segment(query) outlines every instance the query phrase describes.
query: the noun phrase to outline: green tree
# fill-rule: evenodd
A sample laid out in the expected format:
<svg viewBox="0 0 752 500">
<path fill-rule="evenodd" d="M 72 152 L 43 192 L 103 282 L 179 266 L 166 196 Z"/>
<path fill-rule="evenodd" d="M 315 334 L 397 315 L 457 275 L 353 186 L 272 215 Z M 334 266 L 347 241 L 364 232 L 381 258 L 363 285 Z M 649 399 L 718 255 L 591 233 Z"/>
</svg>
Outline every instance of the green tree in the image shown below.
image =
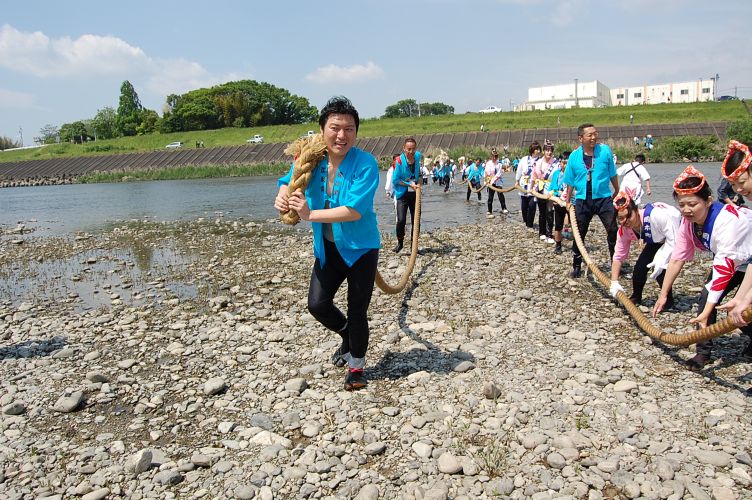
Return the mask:
<svg viewBox="0 0 752 500">
<path fill-rule="evenodd" d="M 420 115 L 443 115 L 454 114 L 454 107 L 440 102 L 436 102 L 432 103 L 420 103 Z"/>
<path fill-rule="evenodd" d="M 2 150 L 20 147 L 22 146 L 20 142 L 21 141 L 16 141 L 7 137 L 3 136 L 0 136 L 0 150 Z"/>
<path fill-rule="evenodd" d="M 148 109 L 144 109 L 141 115 L 141 123 L 137 126 L 136 131 L 138 135 L 153 133 L 157 130 L 158 123 L 160 118 L 156 111 Z"/>
<path fill-rule="evenodd" d="M 58 142 L 59 138 L 59 128 L 56 126 L 51 124 L 47 124 L 40 129 L 40 137 L 35 141 L 44 144 L 52 144 Z"/>
<path fill-rule="evenodd" d="M 384 118 L 394 118 L 405 117 L 418 116 L 418 103 L 413 99 L 403 99 L 392 105 L 386 107 L 385 111 Z"/>
<path fill-rule="evenodd" d="M 304 123 L 314 120 L 319 112 L 306 98 L 294 95 L 286 90 L 267 83 L 248 80 L 224 83 L 215 87 L 194 90 L 182 95 L 172 95 L 168 96 L 160 129 L 173 131 L 213 129 L 234 126 L 251 126 Z"/>
<path fill-rule="evenodd" d="M 130 136 L 136 135 L 136 129 L 141 122 L 141 117 L 143 109 L 138 96 L 134 88 L 130 82 L 126 80 L 121 84 L 119 103 L 116 118 L 116 128 L 119 135 Z"/>
<path fill-rule="evenodd" d="M 90 133 L 91 132 L 96 139 L 110 139 L 116 137 L 117 133 L 116 118 L 116 112 L 114 108 L 110 107 L 105 107 L 98 110 L 92 121 Z"/>
<path fill-rule="evenodd" d="M 77 122 L 68 123 L 61 125 L 59 132 L 60 142 L 69 142 L 82 143 L 89 139 L 85 124 L 81 121 L 75 121 Z"/>
</svg>

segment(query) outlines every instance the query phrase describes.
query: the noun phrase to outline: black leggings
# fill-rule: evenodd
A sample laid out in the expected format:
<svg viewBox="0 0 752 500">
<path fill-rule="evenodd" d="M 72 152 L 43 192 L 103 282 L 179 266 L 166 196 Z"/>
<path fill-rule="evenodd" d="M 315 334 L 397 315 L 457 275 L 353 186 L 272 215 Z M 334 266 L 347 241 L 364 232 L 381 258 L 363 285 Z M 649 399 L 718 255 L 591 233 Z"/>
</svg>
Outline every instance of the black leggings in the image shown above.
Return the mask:
<svg viewBox="0 0 752 500">
<path fill-rule="evenodd" d="M 397 199 L 397 218 L 396 235 L 398 240 L 403 240 L 405 235 L 406 220 L 408 208 L 409 209 L 411 218 L 411 224 L 414 224 L 415 207 L 416 199 L 416 191 L 408 190 L 401 198 Z"/>
<path fill-rule="evenodd" d="M 349 351 L 354 358 L 364 358 L 368 347 L 369 335 L 367 312 L 371 300 L 379 253 L 378 249 L 372 249 L 363 254 L 350 268 L 343 260 L 333 242 L 324 239 L 326 258 L 325 268 L 321 267 L 319 259 L 315 260 L 310 281 L 308 297 L 308 310 L 325 327 L 340 334 L 344 340 L 349 340 Z M 347 297 L 347 318 L 333 302 L 334 297 L 345 278 L 348 284 Z"/>
<path fill-rule="evenodd" d="M 719 305 L 727 294 L 739 286 L 743 280 L 745 273 L 744 271 L 736 271 L 735 273 L 727 284 L 718 301 Z M 696 352 L 710 357 L 713 346 L 713 339 L 696 344 Z M 702 312 L 707 302 L 708 296 L 708 291 L 706 287 L 703 288 L 698 301 L 698 314 Z M 717 310 L 713 308 L 707 322 L 708 326 L 716 323 L 717 315 Z M 739 328 L 742 332 L 752 339 L 752 324 Z M 707 280 L 708 284 L 712 278 L 712 271 L 711 269 Z"/>
<path fill-rule="evenodd" d="M 554 217 L 554 231 L 560 231 L 563 229 L 565 218 L 567 214 L 566 208 L 561 206 L 555 203 L 553 207 Z"/>
<path fill-rule="evenodd" d="M 468 182 L 467 194 L 466 195 L 466 200 L 469 201 L 472 192 L 471 187 L 472 185 L 472 189 L 477 189 L 481 186 L 480 185 L 479 183 L 472 182 Z M 482 190 L 478 190 L 477 195 L 478 201 L 481 201 L 482 197 Z"/>
<path fill-rule="evenodd" d="M 487 204 L 488 212 L 492 212 L 493 201 L 494 199 L 494 195 L 497 194 L 502 210 L 504 210 L 507 208 L 506 206 L 504 193 L 495 191 L 489 187 L 487 190 Z"/>
<path fill-rule="evenodd" d="M 633 286 L 632 299 L 638 302 L 642 301 L 642 292 L 647 281 L 649 268 L 647 267 L 653 260 L 657 252 L 663 244 L 663 242 L 659 243 L 646 243 L 635 264 L 633 271 L 632 286 Z M 658 284 L 662 287 L 665 274 L 665 269 L 657 278 Z M 673 302 L 673 293 L 671 288 L 668 295 L 669 301 Z"/>
<path fill-rule="evenodd" d="M 544 235 L 550 238 L 552 237 L 553 219 L 553 210 L 551 206 L 549 206 L 549 201 L 547 200 L 536 198 L 536 202 L 539 214 L 539 235 Z"/>
<path fill-rule="evenodd" d="M 534 228 L 534 221 L 536 204 L 532 196 L 521 196 L 521 210 L 523 221 L 528 228 Z"/>
</svg>

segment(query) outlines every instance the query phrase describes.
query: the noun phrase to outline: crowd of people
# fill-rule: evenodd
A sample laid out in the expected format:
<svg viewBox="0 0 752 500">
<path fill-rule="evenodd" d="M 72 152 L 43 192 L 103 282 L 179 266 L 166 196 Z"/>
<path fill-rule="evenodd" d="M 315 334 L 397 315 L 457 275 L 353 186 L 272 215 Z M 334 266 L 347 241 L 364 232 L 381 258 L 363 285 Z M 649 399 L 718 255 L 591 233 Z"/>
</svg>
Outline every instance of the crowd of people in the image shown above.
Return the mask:
<svg viewBox="0 0 752 500">
<path fill-rule="evenodd" d="M 584 243 L 593 217 L 598 216 L 605 230 L 611 270 L 611 295 L 626 291 L 619 281 L 633 243 L 641 249 L 633 268 L 630 300 L 640 305 L 649 276 L 657 281 L 660 291 L 652 309 L 653 316 L 674 308 L 673 284 L 686 262 L 693 259 L 696 249 L 713 254 L 713 266 L 698 301 L 698 314 L 689 321 L 701 328 L 716 322 L 717 310 L 724 310 L 749 339 L 742 356 L 752 357 L 752 327 L 741 315 L 752 303 L 752 274 L 745 271 L 752 258 L 752 212 L 728 198 L 716 201 L 705 175 L 690 164 L 673 183 L 674 203 L 655 201 L 643 205 L 643 197 L 652 195 L 649 176 L 642 153 L 617 169 L 614 155 L 609 146 L 600 142 L 596 126 L 585 123 L 578 128 L 579 148 L 554 155 L 555 145 L 548 140 L 531 142 L 526 156 L 512 162 L 492 147 L 487 159 L 443 158 L 425 161 L 414 137 L 407 138 L 387 173 L 386 193 L 395 202 L 397 243 L 393 251 L 399 253 L 404 249 L 408 210 L 414 224 L 416 191 L 433 182 L 449 192 L 454 185 L 466 184 L 466 202 L 475 192 L 479 202 L 486 187 L 487 214 L 492 215 L 494 201 L 498 198 L 501 215 L 509 214 L 503 190 L 503 173 L 514 172 L 515 186 L 519 186 L 521 222 L 535 232 L 535 214 L 538 210 L 537 230 L 540 241 L 555 245 L 553 252 L 562 255 L 562 240 L 571 221 L 567 220 L 573 205 L 579 236 Z M 369 332 L 367 317 L 381 244 L 373 203 L 379 180 L 378 167 L 372 155 L 354 147 L 359 123 L 357 111 L 346 98 L 333 98 L 322 110 L 319 121 L 328 152 L 317 166 L 305 191 L 287 192 L 294 169 L 281 179 L 274 207 L 283 212 L 292 209 L 313 225 L 314 264 L 309 288 L 308 309 L 319 322 L 339 335 L 342 341 L 330 360 L 337 366 L 347 367 L 344 387 L 349 391 L 367 386 L 364 371 Z M 732 140 L 720 172 L 734 194 L 752 201 L 752 154 L 746 145 Z M 711 360 L 713 341 L 697 344 L 696 354 L 685 362 L 690 370 L 702 370 Z M 571 279 L 581 277 L 583 257 L 577 244 L 572 244 Z M 333 302 L 337 291 L 344 281 L 348 280 L 347 313 L 343 313 Z M 735 297 L 721 305 L 722 300 L 737 287 Z M 565 206 L 553 202 L 550 196 L 560 199 Z"/>
</svg>

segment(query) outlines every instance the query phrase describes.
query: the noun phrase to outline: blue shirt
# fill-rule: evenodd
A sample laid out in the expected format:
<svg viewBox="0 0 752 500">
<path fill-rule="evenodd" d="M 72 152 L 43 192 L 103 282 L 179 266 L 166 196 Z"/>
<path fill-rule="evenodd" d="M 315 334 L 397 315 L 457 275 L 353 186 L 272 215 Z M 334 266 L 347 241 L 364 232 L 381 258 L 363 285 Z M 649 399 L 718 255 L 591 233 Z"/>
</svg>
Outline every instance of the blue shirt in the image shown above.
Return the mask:
<svg viewBox="0 0 752 500">
<path fill-rule="evenodd" d="M 400 199 L 406 194 L 409 189 L 407 185 L 403 185 L 402 182 L 409 183 L 411 178 L 413 183 L 417 183 L 422 177 L 420 173 L 420 167 L 422 159 L 422 154 L 420 151 L 416 151 L 414 157 L 414 168 L 410 170 L 405 153 L 402 153 L 397 160 L 393 174 L 393 182 L 395 197 L 396 199 Z"/>
<path fill-rule="evenodd" d="M 483 171 L 480 166 L 475 164 L 471 164 L 470 168 L 468 170 L 468 181 L 476 183 L 481 183 L 483 179 Z"/>
<path fill-rule="evenodd" d="M 350 267 L 369 250 L 380 248 L 381 244 L 377 220 L 373 205 L 375 193 L 379 183 L 379 173 L 376 160 L 371 154 L 353 146 L 340 164 L 333 184 L 331 196 L 327 195 L 328 165 L 328 157 L 324 158 L 312 172 L 309 184 L 305 191 L 306 200 L 311 210 L 324 209 L 327 200 L 330 208 L 346 206 L 358 212 L 362 218 L 355 221 L 331 223 L 332 230 L 336 247 L 346 264 Z M 312 222 L 314 253 L 323 268 L 326 262 L 324 246 L 323 223 Z M 292 166 L 287 175 L 279 179 L 278 186 L 289 184 L 293 171 Z"/>
<path fill-rule="evenodd" d="M 593 157 L 593 164 L 591 169 L 592 197 L 594 199 L 611 197 L 611 178 L 617 175 L 612 152 L 609 146 L 601 143 L 595 145 Z M 586 200 L 588 170 L 584 161 L 583 150 L 581 146 L 570 154 L 569 161 L 562 182 L 576 190 L 576 199 Z"/>
</svg>

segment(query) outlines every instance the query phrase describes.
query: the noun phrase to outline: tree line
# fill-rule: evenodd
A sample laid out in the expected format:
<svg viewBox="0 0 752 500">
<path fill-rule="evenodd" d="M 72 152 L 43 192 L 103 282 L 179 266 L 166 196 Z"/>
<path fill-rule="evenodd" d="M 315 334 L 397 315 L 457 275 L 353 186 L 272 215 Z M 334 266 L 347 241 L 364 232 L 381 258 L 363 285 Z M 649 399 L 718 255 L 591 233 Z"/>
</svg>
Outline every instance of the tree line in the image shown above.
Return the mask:
<svg viewBox="0 0 752 500">
<path fill-rule="evenodd" d="M 60 125 L 46 124 L 34 141 L 41 144 L 61 142 L 83 143 L 88 141 L 146 134 L 218 129 L 228 127 L 248 127 L 269 125 L 305 123 L 315 120 L 318 114 L 317 108 L 309 103 L 308 99 L 292 94 L 287 90 L 267 83 L 248 80 L 230 82 L 212 87 L 194 90 L 180 95 L 174 94 L 167 96 L 162 115 L 143 106 L 133 85 L 127 80 L 121 84 L 119 101 L 117 109 L 109 106 L 99 109 L 94 117 Z M 4 143 L 0 140 L 0 148 Z"/>
</svg>

